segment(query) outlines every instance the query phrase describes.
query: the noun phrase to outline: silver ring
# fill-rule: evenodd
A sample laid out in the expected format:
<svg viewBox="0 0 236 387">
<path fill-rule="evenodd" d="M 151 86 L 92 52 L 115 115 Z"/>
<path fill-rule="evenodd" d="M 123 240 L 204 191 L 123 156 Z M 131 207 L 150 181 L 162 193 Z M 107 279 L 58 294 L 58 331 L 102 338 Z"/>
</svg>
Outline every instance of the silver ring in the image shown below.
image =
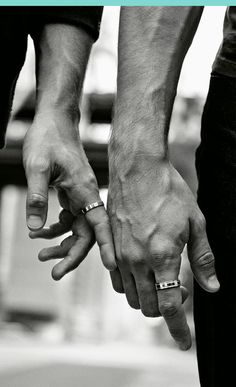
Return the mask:
<svg viewBox="0 0 236 387">
<path fill-rule="evenodd" d="M 175 288 L 180 286 L 180 280 L 174 280 L 172 281 L 168 281 L 157 283 L 155 285 L 157 291 L 162 290 L 168 289 L 171 288 Z"/>
<path fill-rule="evenodd" d="M 100 202 L 96 202 L 89 204 L 82 209 L 81 208 L 81 213 L 84 214 L 85 214 L 93 209 L 98 208 L 96 207 L 104 206 L 104 205 L 103 201 L 98 201 Z"/>
</svg>

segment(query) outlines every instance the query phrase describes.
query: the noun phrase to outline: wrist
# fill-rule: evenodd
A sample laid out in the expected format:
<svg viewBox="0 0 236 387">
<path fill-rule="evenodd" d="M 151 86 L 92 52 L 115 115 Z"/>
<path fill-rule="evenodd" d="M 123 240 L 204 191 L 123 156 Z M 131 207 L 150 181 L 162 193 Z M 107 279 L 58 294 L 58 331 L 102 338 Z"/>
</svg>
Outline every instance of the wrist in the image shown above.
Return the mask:
<svg viewBox="0 0 236 387">
<path fill-rule="evenodd" d="M 66 112 L 61 109 L 57 108 L 53 109 L 49 108 L 48 109 L 38 110 L 36 111 L 32 125 L 28 132 L 34 133 L 34 138 L 44 142 L 49 145 L 62 147 L 72 145 L 76 147 L 81 146 L 81 142 L 79 134 L 78 118 L 67 111 Z"/>
<path fill-rule="evenodd" d="M 137 158 L 153 159 L 153 162 L 161 162 L 168 158 L 168 134 L 172 107 L 175 95 L 175 92 L 171 93 L 164 87 L 155 88 L 151 86 L 144 88 L 136 84 L 133 88 L 126 90 L 120 94 L 118 93 L 115 105 L 113 127 L 110 140 L 109 149 L 110 154 L 114 153 L 116 155 L 115 159 L 121 162 L 131 155 Z"/>
<path fill-rule="evenodd" d="M 110 165 L 118 168 L 123 165 L 127 165 L 131 163 L 138 168 L 141 163 L 145 163 L 146 165 L 150 165 L 154 166 L 157 165 L 161 165 L 168 160 L 169 156 L 167 143 L 158 144 L 155 148 L 151 142 L 144 144 L 142 139 L 133 137 L 133 143 L 126 140 L 122 138 L 112 137 L 111 138 L 108 145 L 108 149 L 109 161 Z"/>
<path fill-rule="evenodd" d="M 80 111 L 78 103 L 78 100 L 73 100 L 68 98 L 67 100 L 57 98 L 53 98 L 49 97 L 48 93 L 46 91 L 42 98 L 37 98 L 35 109 L 35 118 L 45 119 L 46 117 L 50 120 L 55 119 L 58 123 L 62 118 L 63 122 L 68 120 L 72 126 L 76 126 L 77 128 L 80 120 Z"/>
<path fill-rule="evenodd" d="M 161 176 L 166 173 L 167 168 L 169 168 L 169 163 L 168 154 L 134 154 L 127 154 L 122 157 L 119 151 L 119 156 L 115 157 L 109 153 L 109 177 L 111 185 L 118 184 L 119 186 L 122 185 L 123 187 L 132 185 L 132 187 L 139 186 L 140 188 L 140 182 L 144 187 L 145 185 L 149 186 L 151 182 L 158 182 Z"/>
<path fill-rule="evenodd" d="M 109 169 L 118 171 L 117 173 L 130 175 L 141 174 L 147 169 L 155 169 L 159 166 L 161 166 L 166 162 L 168 162 L 168 146 L 167 137 L 163 131 L 158 133 L 156 128 L 151 122 L 149 126 L 145 121 L 145 125 L 129 122 L 127 122 L 119 128 L 115 127 L 114 126 L 108 147 L 109 161 Z"/>
<path fill-rule="evenodd" d="M 42 30 L 35 39 L 36 61 L 36 79 L 37 83 L 36 104 L 36 111 L 43 112 L 50 111 L 54 112 L 61 111 L 70 116 L 79 118 L 79 102 L 81 95 L 85 72 L 92 44 L 92 37 L 81 29 L 71 25 L 61 24 L 51 24 L 44 26 Z"/>
</svg>

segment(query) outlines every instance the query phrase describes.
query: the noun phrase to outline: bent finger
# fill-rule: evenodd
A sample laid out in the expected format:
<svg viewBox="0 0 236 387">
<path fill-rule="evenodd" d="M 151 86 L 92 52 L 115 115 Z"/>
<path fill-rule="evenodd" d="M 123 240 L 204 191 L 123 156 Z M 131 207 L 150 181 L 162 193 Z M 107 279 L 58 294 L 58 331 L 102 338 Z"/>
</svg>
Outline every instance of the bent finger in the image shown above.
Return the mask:
<svg viewBox="0 0 236 387">
<path fill-rule="evenodd" d="M 103 264 L 109 271 L 114 271 L 117 267 L 115 257 L 115 253 L 114 249 L 113 238 L 110 224 L 108 216 L 104 207 L 97 207 L 90 211 L 85 214 L 86 219 L 94 231 L 96 240 L 100 249 L 100 253 Z"/>
<path fill-rule="evenodd" d="M 52 271 L 52 278 L 55 280 L 59 280 L 66 274 L 78 267 L 80 263 L 84 260 L 94 243 L 94 239 L 90 237 L 84 238 L 86 237 L 77 237 L 77 239 L 73 245 L 70 249 L 67 255 L 64 259 L 54 266 L 53 270 Z"/>
<path fill-rule="evenodd" d="M 59 222 L 55 223 L 51 225 L 47 228 L 44 228 L 40 230 L 36 231 L 31 231 L 28 236 L 32 239 L 40 238 L 47 239 L 52 239 L 60 236 L 70 231 L 71 230 L 74 219 L 73 215 L 68 211 L 66 210 L 62 210 L 59 216 Z"/>
<path fill-rule="evenodd" d="M 61 245 L 54 246 L 47 248 L 42 249 L 39 253 L 38 256 L 39 260 L 43 262 L 48 260 L 55 259 L 64 258 L 68 253 L 70 249 L 75 243 L 77 239 L 76 235 L 72 235 L 62 241 Z"/>
</svg>

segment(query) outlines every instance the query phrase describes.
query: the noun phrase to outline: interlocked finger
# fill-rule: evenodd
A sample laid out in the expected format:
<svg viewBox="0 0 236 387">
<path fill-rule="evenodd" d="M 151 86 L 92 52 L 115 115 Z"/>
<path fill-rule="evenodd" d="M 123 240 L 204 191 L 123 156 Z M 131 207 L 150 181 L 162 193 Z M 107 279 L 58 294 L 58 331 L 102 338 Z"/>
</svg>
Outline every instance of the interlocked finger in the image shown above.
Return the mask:
<svg viewBox="0 0 236 387">
<path fill-rule="evenodd" d="M 55 223 L 51 225 L 47 228 L 44 228 L 40 230 L 36 231 L 30 231 L 29 235 L 31 239 L 41 238 L 46 239 L 52 239 L 60 236 L 63 235 L 71 230 L 74 219 L 73 215 L 68 211 L 66 210 L 62 210 L 59 216 L 59 222 Z"/>
<path fill-rule="evenodd" d="M 41 261 L 45 261 L 53 259 L 62 259 L 59 263 L 55 265 L 52 271 L 52 277 L 56 280 L 61 279 L 64 275 L 78 267 L 80 263 L 84 260 L 94 243 L 95 242 L 94 233 L 93 231 L 84 217 L 80 215 L 75 218 L 68 215 L 68 210 L 60 216 L 60 221 L 57 225 L 57 227 L 61 226 L 60 230 L 65 230 L 65 223 L 67 227 L 71 222 L 68 220 L 74 219 L 72 224 L 70 226 L 70 230 L 72 230 L 73 234 L 62 241 L 61 246 L 55 246 L 47 248 L 41 250 L 39 254 L 39 258 Z M 58 235 L 53 228 L 49 234 L 51 236 L 58 236 Z M 42 230 L 36 234 L 45 235 L 46 230 Z M 68 221 L 68 224 L 65 222 Z M 58 228 L 55 230 L 58 231 Z"/>
<path fill-rule="evenodd" d="M 70 210 L 74 215 L 81 214 L 81 210 L 87 207 L 92 207 L 92 209 L 83 215 L 94 232 L 96 240 L 100 250 L 100 253 L 103 264 L 109 271 L 114 271 L 117 267 L 115 258 L 115 254 L 113 242 L 113 238 L 111 230 L 110 222 L 104 206 L 99 206 L 97 207 L 93 204 L 101 203 L 101 199 L 99 196 L 97 184 L 94 181 L 91 191 L 87 192 L 86 196 L 80 191 L 84 188 L 76 185 L 68 191 L 67 195 L 70 205 Z M 83 197 L 83 206 L 81 209 L 81 200 L 78 199 Z M 85 203 L 84 197 L 86 197 L 86 201 Z"/>
<path fill-rule="evenodd" d="M 116 266 L 115 253 L 113 243 L 113 238 L 111 230 L 109 219 L 104 207 L 97 207 L 90 211 L 84 215 L 89 224 L 94 231 L 96 240 L 98 244 L 100 251 L 101 258 L 104 265 L 110 272 L 116 269 L 117 265 Z"/>
<path fill-rule="evenodd" d="M 76 235 L 72 235 L 62 241 L 61 245 L 45 248 L 40 251 L 38 256 L 40 261 L 44 262 L 52 259 L 56 259 L 63 258 L 67 255 L 69 251 L 73 246 L 77 240 L 77 236 Z"/>
<path fill-rule="evenodd" d="M 84 260 L 91 248 L 94 243 L 94 239 L 92 238 L 77 237 L 76 241 L 70 249 L 67 255 L 59 263 L 55 265 L 52 271 L 52 275 L 53 279 L 58 280 L 59 280 L 66 274 L 78 267 L 80 263 Z"/>
<path fill-rule="evenodd" d="M 157 292 L 158 300 L 159 310 L 161 314 L 164 318 L 167 324 L 169 330 L 172 336 L 176 342 L 182 350 L 188 350 L 191 346 L 191 336 L 189 328 L 187 322 L 183 306 L 182 305 L 182 296 L 180 287 L 175 288 L 160 290 Z M 159 282 L 158 275 L 156 279 L 158 283 Z"/>
</svg>

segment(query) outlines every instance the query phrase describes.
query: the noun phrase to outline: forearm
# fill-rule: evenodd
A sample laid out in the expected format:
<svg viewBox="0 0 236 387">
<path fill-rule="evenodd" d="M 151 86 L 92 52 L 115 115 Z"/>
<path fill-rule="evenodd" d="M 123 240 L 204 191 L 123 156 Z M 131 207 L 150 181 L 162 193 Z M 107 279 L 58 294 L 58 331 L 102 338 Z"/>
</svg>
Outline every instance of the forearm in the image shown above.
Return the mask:
<svg viewBox="0 0 236 387">
<path fill-rule="evenodd" d="M 125 157 L 127 169 L 137 167 L 137 159 L 139 164 L 150 158 L 153 164 L 153 158 L 167 158 L 167 138 L 170 119 L 180 71 L 184 57 L 191 43 L 202 13 L 202 7 L 123 7 L 121 11 L 119 43 L 118 86 L 113 129 L 109 148 L 110 158 L 110 166 Z"/>
<path fill-rule="evenodd" d="M 219 284 L 215 275 L 214 260 L 205 232 L 204 219 L 190 190 L 182 178 L 168 161 L 167 152 L 167 136 L 170 117 L 182 61 L 193 36 L 202 10 L 178 7 L 167 7 L 135 8 L 131 7 L 123 9 L 121 17 L 119 56 L 118 91 L 115 109 L 114 126 L 109 149 L 110 183 L 108 194 L 108 212 L 112 227 L 118 270 L 112 274 L 113 288 L 119 292 L 125 291 L 130 306 L 136 309 L 140 308 L 145 316 L 152 317 L 163 316 L 174 339 L 181 349 L 185 350 L 191 347 L 191 336 L 182 304 L 183 297 L 179 288 L 157 291 L 154 284 L 180 278 L 181 255 L 186 244 L 191 267 L 196 279 L 202 288 L 212 293 L 219 289 Z M 190 28 L 186 32 L 187 24 Z"/>
<path fill-rule="evenodd" d="M 71 115 L 72 119 L 79 120 L 79 101 L 82 89 L 85 72 L 93 40 L 91 36 L 81 29 L 71 25 L 57 24 L 49 24 L 44 27 L 34 39 L 36 52 L 36 79 L 37 85 L 36 108 L 36 113 L 44 112 L 44 115 L 48 111 L 56 111 L 60 108 L 60 112 L 64 112 Z"/>
</svg>

